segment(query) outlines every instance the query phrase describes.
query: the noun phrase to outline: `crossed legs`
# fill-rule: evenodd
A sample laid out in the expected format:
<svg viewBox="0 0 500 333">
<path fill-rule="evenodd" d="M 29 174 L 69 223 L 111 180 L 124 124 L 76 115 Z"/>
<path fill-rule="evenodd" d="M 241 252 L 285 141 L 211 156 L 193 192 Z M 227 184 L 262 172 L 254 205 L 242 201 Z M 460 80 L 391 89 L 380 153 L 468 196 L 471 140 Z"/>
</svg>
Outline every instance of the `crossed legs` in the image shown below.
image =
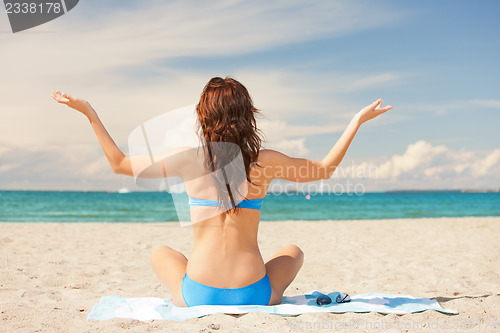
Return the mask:
<svg viewBox="0 0 500 333">
<path fill-rule="evenodd" d="M 301 249 L 295 245 L 287 245 L 271 257 L 271 258 L 265 265 L 267 274 L 270 280 L 272 291 L 271 299 L 269 305 L 276 305 L 281 303 L 284 292 L 294 279 L 302 266 L 304 258 L 304 255 Z"/>
<path fill-rule="evenodd" d="M 179 306 L 186 307 L 181 290 L 183 278 L 185 274 L 188 260 L 183 254 L 167 246 L 161 246 L 154 251 L 151 258 L 152 267 L 159 279 L 166 285 L 170 292 L 172 301 L 174 305 Z"/>
<path fill-rule="evenodd" d="M 273 255 L 269 261 L 265 264 L 267 274 L 271 283 L 272 291 L 270 305 L 280 304 L 282 299 L 283 293 L 293 280 L 302 266 L 304 258 L 304 254 L 298 246 L 294 245 L 288 245 Z M 158 277 L 168 288 L 172 296 L 172 301 L 175 306 L 186 306 L 183 298 L 181 289 L 182 285 L 182 280 L 185 274 L 188 260 L 183 254 L 167 246 L 161 246 L 154 251 L 151 258 L 153 269 Z"/>
</svg>

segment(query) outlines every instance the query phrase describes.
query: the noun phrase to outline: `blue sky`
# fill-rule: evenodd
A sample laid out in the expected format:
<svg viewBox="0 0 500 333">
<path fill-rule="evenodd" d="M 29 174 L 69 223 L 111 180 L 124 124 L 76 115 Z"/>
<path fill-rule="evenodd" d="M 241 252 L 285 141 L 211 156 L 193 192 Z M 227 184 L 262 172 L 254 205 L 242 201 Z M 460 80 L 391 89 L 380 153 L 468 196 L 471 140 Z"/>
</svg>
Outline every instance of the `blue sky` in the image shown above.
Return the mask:
<svg viewBox="0 0 500 333">
<path fill-rule="evenodd" d="M 68 14 L 42 26 L 17 34 L 10 33 L 6 15 L 0 12 L 0 69 L 2 73 L 0 100 L 0 189 L 116 189 L 123 186 L 133 187 L 133 180 L 115 176 L 109 169 L 86 120 L 49 100 L 50 90 L 60 89 L 89 100 L 99 113 L 115 140 L 123 149 L 127 149 L 127 135 L 140 123 L 172 109 L 197 102 L 201 90 L 210 77 L 232 75 L 246 85 L 265 117 L 261 124 L 270 141 L 265 145 L 291 155 L 320 159 L 336 141 L 349 120 L 359 109 L 379 98 L 394 106 L 393 110 L 361 128 L 344 161 L 345 166 L 374 165 L 380 169 L 378 176 L 361 180 L 369 190 L 424 188 L 500 188 L 500 135 L 497 127 L 500 122 L 500 42 L 498 38 L 500 3 L 493 1 L 225 1 L 199 2 L 171 1 L 89 1 L 83 1 Z"/>
</svg>

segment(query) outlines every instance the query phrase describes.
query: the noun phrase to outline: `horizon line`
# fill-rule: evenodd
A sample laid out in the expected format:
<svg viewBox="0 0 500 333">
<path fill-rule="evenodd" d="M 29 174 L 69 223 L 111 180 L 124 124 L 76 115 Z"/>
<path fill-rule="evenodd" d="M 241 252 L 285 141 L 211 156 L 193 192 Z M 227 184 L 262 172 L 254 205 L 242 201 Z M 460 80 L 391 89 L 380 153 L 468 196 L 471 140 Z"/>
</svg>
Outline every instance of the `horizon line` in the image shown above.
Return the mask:
<svg viewBox="0 0 500 333">
<path fill-rule="evenodd" d="M 117 193 L 121 194 L 132 193 L 167 193 L 171 194 L 173 192 L 165 191 L 137 190 L 133 190 L 126 188 L 122 188 L 117 190 L 100 190 L 94 189 L 87 190 L 65 189 L 0 189 L 0 194 L 3 192 L 66 192 L 97 193 Z M 475 189 L 471 188 L 461 189 L 445 189 L 394 189 L 390 190 L 368 191 L 363 192 L 361 195 L 367 193 L 411 193 L 434 192 L 445 192 L 468 193 L 500 193 L 500 188 Z M 327 194 L 356 194 L 356 192 L 345 192 L 341 193 L 331 192 L 318 192 L 314 193 L 312 192 L 288 190 L 283 192 L 273 191 L 266 192 L 266 195 L 271 194 L 275 195 L 284 194 L 302 194 L 306 195 Z"/>
</svg>

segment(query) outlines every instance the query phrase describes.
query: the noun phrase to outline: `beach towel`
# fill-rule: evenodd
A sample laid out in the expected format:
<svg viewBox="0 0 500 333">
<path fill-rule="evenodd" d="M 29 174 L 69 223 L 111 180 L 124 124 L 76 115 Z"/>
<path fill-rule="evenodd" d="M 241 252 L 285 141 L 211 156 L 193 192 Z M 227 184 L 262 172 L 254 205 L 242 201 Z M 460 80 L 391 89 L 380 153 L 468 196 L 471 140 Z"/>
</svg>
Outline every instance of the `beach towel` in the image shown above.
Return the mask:
<svg viewBox="0 0 500 333">
<path fill-rule="evenodd" d="M 335 300 L 339 292 L 326 294 L 334 301 L 327 305 L 319 306 L 316 302 L 317 296 L 324 295 L 316 290 L 308 294 L 295 296 L 284 296 L 281 304 L 272 306 L 249 305 L 231 306 L 202 305 L 187 308 L 174 306 L 169 299 L 149 297 L 141 298 L 127 298 L 116 296 L 110 296 L 102 297 L 99 303 L 94 306 L 87 319 L 104 320 L 115 318 L 128 318 L 143 321 L 158 319 L 180 321 L 191 318 L 195 318 L 217 313 L 240 314 L 251 312 L 261 312 L 286 316 L 294 316 L 306 313 L 321 312 L 341 313 L 350 312 L 364 313 L 369 312 L 403 314 L 433 310 L 449 314 L 458 314 L 458 312 L 450 309 L 443 309 L 437 301 L 426 298 L 417 298 L 407 295 L 395 295 L 376 293 L 367 293 L 356 296 L 351 296 L 351 301 L 344 303 L 336 303 Z"/>
</svg>

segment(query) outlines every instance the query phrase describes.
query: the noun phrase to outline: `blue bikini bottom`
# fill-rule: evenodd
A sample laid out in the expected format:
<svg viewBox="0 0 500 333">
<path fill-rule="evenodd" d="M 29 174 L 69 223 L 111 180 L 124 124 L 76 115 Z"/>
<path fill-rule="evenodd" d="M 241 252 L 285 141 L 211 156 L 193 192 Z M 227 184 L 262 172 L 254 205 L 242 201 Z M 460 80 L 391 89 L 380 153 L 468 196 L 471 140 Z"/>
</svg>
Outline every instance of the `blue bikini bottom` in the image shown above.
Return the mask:
<svg viewBox="0 0 500 333">
<path fill-rule="evenodd" d="M 183 280 L 181 289 L 184 300 L 188 307 L 200 305 L 269 305 L 272 291 L 269 279 L 267 274 L 260 280 L 252 284 L 245 287 L 228 289 L 211 287 L 197 282 L 191 279 L 185 274 Z"/>
</svg>

